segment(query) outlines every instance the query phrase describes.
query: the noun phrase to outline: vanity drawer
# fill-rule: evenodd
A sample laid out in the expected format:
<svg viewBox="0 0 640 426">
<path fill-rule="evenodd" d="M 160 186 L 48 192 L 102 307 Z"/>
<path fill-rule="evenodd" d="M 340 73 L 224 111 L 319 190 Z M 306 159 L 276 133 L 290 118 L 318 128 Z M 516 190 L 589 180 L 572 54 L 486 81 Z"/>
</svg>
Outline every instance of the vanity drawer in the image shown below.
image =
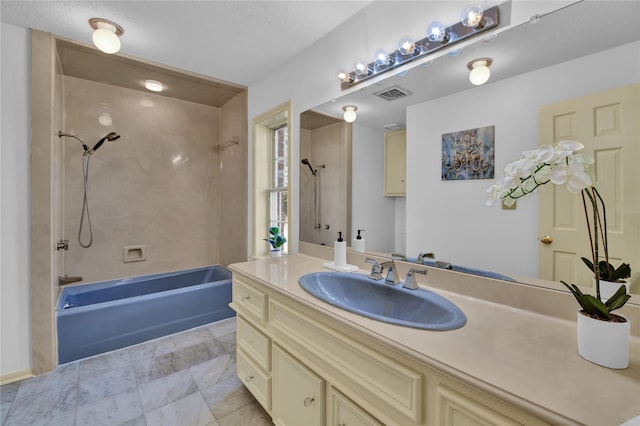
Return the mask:
<svg viewBox="0 0 640 426">
<path fill-rule="evenodd" d="M 265 373 L 256 365 L 252 362 L 249 356 L 240 349 L 237 352 L 237 376 L 249 390 L 260 404 L 269 412 L 271 409 L 271 377 Z"/>
<path fill-rule="evenodd" d="M 262 368 L 267 372 L 271 370 L 271 346 L 270 339 L 263 334 L 250 324 L 246 320 L 239 315 L 237 318 L 237 332 L 236 330 L 237 345 L 248 355 Z"/>
<path fill-rule="evenodd" d="M 233 277 L 233 300 L 238 309 L 250 314 L 262 321 L 267 321 L 267 295 L 262 291 L 252 286 L 241 278 L 235 275 Z"/>
</svg>

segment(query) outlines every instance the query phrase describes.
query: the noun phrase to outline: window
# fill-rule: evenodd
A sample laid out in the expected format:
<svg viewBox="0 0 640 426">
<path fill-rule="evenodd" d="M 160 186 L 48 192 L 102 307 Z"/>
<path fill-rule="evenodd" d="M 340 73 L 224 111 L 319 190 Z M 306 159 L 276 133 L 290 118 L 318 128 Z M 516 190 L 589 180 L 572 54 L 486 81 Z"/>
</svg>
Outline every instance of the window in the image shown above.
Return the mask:
<svg viewBox="0 0 640 426">
<path fill-rule="evenodd" d="M 269 212 L 268 212 L 270 227 L 278 227 L 283 235 L 288 235 L 288 178 L 289 174 L 288 167 L 288 127 L 286 124 L 271 130 L 271 182 L 268 190 L 269 204 Z M 287 253 L 287 244 L 285 243 L 282 248 L 283 253 Z"/>
<path fill-rule="evenodd" d="M 270 246 L 266 241 L 269 237 L 269 228 L 277 225 L 282 235 L 289 241 L 283 246 L 283 251 L 288 252 L 295 250 L 295 245 L 291 244 L 291 220 L 289 187 L 290 183 L 290 152 L 292 141 L 289 131 L 292 127 L 291 119 L 292 113 L 291 101 L 288 101 L 252 119 L 253 126 L 252 197 L 252 220 L 249 232 L 251 240 L 251 256 L 257 258 L 269 255 Z"/>
</svg>

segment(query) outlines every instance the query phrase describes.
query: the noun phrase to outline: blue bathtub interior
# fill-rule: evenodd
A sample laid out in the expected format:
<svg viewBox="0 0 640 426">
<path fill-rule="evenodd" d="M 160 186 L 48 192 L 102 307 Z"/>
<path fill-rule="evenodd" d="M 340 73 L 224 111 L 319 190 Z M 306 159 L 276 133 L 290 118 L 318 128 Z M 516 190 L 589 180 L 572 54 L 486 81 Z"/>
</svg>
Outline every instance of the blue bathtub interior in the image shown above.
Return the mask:
<svg viewBox="0 0 640 426">
<path fill-rule="evenodd" d="M 235 312 L 228 305 L 231 301 L 231 272 L 219 264 L 207 267 L 108 281 L 63 288 L 57 304 L 57 322 L 59 363 L 62 364 L 135 344 L 235 316 Z"/>
</svg>

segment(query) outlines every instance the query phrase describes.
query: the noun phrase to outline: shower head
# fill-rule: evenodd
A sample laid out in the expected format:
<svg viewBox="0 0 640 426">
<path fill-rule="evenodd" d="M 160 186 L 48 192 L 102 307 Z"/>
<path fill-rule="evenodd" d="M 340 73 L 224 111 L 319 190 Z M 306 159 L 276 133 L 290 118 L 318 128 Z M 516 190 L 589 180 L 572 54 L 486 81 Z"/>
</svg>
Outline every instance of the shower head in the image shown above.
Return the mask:
<svg viewBox="0 0 640 426">
<path fill-rule="evenodd" d="M 89 149 L 87 145 L 78 137 L 74 135 L 61 132 L 59 130 L 57 136 L 60 138 L 65 137 L 69 137 L 78 140 L 81 144 L 85 151 L 89 151 Z"/>
<path fill-rule="evenodd" d="M 316 172 L 311 165 L 308 159 L 306 158 L 305 158 L 301 160 L 302 164 L 304 164 L 308 166 L 311 172 L 315 177 L 316 173 Z"/>
<path fill-rule="evenodd" d="M 114 141 L 120 138 L 119 134 L 115 132 L 110 132 L 98 141 L 90 151 L 91 153 L 92 154 L 100 148 L 105 141 Z"/>
</svg>

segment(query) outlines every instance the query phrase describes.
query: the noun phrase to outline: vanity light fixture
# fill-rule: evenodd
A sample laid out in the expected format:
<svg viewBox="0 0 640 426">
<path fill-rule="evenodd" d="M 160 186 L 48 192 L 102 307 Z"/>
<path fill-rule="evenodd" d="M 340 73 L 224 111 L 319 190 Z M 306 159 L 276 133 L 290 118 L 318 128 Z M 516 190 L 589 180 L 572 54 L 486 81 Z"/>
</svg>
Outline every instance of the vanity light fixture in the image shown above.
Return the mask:
<svg viewBox="0 0 640 426">
<path fill-rule="evenodd" d="M 470 82 L 475 85 L 481 85 L 485 83 L 489 80 L 490 74 L 489 66 L 492 64 L 492 59 L 488 58 L 479 58 L 468 63 L 466 67 L 470 70 L 469 77 Z"/>
<path fill-rule="evenodd" d="M 348 123 L 351 123 L 355 121 L 357 117 L 356 113 L 357 107 L 355 106 L 349 105 L 343 107 L 344 114 L 343 115 L 344 120 Z"/>
<path fill-rule="evenodd" d="M 447 27 L 437 20 L 428 25 L 426 37 L 416 41 L 408 36 L 401 39 L 397 49 L 390 53 L 379 50 L 371 62 L 367 63 L 363 61 L 359 62 L 351 72 L 341 72 L 337 75 L 341 82 L 341 89 L 345 90 L 366 80 L 402 66 L 412 61 L 423 58 L 442 48 L 447 48 L 471 37 L 478 36 L 499 26 L 499 6 L 494 6 L 484 10 L 480 6 L 472 5 L 466 7 L 463 11 L 463 16 L 461 20 Z M 449 49 L 448 55 L 454 56 L 460 53 L 462 49 Z M 400 74 L 406 74 L 406 67 Z"/>
<path fill-rule="evenodd" d="M 147 89 L 154 92 L 161 92 L 163 89 L 163 85 L 161 82 L 154 80 L 146 80 L 145 85 L 146 89 Z"/>
<path fill-rule="evenodd" d="M 103 52 L 109 54 L 114 54 L 118 52 L 121 46 L 120 37 L 124 32 L 123 28 L 114 22 L 100 18 L 91 18 L 88 23 L 94 30 L 92 37 L 93 42 L 96 47 Z"/>
</svg>

